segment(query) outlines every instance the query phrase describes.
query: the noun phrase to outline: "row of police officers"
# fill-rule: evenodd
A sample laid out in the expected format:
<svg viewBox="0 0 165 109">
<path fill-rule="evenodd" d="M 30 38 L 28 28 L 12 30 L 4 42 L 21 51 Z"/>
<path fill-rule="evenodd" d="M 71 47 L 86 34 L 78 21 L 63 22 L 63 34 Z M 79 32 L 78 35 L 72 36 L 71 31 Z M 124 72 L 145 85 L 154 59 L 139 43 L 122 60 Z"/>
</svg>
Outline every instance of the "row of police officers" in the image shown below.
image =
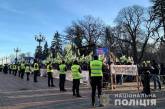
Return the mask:
<svg viewBox="0 0 165 109">
<path fill-rule="evenodd" d="M 103 66 L 103 62 L 99 60 L 97 56 L 94 56 L 94 60 L 90 62 L 89 71 L 90 80 L 92 92 L 91 93 L 92 102 L 92 106 L 95 106 L 96 102 L 95 103 L 96 90 L 96 88 L 98 92 L 98 96 L 99 106 L 103 106 L 100 102 L 100 97 L 102 93 L 102 87 L 103 71 L 102 73 Z M 27 76 L 27 81 L 29 81 L 29 78 L 30 72 L 33 72 L 34 81 L 33 79 L 34 83 L 35 82 L 39 81 L 37 79 L 38 74 L 39 76 L 40 70 L 39 64 L 35 59 L 33 66 L 33 71 L 30 65 L 31 64 L 26 64 L 23 62 L 18 65 L 19 64 L 11 64 L 9 67 L 9 73 L 14 75 L 16 76 L 18 72 L 18 76 L 22 78 L 23 79 L 25 73 Z M 72 65 L 71 68 L 71 72 L 73 80 L 73 83 L 72 88 L 73 96 L 80 97 L 81 97 L 79 90 L 80 84 L 80 79 L 82 79 L 81 69 L 80 65 L 79 65 L 77 60 L 75 60 Z M 59 66 L 58 71 L 59 69 L 59 85 L 60 91 L 66 91 L 65 87 L 66 75 L 67 67 L 64 61 L 62 61 L 62 62 Z M 49 62 L 46 67 L 47 71 L 48 81 L 48 87 L 53 87 L 55 86 L 53 82 L 53 68 L 51 62 Z"/>
</svg>

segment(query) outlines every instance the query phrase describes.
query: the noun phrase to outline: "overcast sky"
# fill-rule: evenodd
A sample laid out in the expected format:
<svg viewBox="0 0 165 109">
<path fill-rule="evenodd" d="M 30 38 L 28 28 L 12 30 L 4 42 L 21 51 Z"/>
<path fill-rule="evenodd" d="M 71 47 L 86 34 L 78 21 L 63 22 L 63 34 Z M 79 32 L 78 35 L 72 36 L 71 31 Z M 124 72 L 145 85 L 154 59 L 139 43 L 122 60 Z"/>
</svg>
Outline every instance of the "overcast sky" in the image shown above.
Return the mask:
<svg viewBox="0 0 165 109">
<path fill-rule="evenodd" d="M 37 43 L 34 39 L 34 35 L 41 33 L 45 36 L 49 46 L 55 32 L 58 31 L 61 33 L 63 33 L 66 27 L 70 25 L 72 21 L 79 19 L 86 15 L 92 15 L 92 16 L 101 18 L 106 24 L 111 25 L 112 25 L 115 18 L 120 10 L 125 7 L 134 5 L 138 5 L 142 6 L 147 7 L 151 5 L 149 1 L 150 0 L 0 0 L 0 58 L 6 55 L 8 56 L 14 52 L 14 48 L 18 47 L 20 48 L 22 52 L 30 52 L 34 53 L 35 48 Z"/>
</svg>

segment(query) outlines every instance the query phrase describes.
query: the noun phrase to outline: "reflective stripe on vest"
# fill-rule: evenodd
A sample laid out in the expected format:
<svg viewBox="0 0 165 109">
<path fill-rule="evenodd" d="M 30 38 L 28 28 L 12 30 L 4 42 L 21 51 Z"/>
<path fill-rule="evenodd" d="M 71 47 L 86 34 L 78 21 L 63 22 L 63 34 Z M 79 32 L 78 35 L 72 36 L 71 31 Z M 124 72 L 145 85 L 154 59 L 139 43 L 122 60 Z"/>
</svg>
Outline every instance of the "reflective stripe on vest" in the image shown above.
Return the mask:
<svg viewBox="0 0 165 109">
<path fill-rule="evenodd" d="M 18 70 L 19 72 L 20 70 L 20 66 L 17 66 Z"/>
<path fill-rule="evenodd" d="M 12 65 L 10 65 L 10 69 L 12 69 Z"/>
<path fill-rule="evenodd" d="M 90 62 L 91 76 L 92 77 L 99 76 L 103 76 L 102 69 L 102 62 L 98 60 L 94 60 Z"/>
<path fill-rule="evenodd" d="M 30 66 L 26 66 L 25 71 L 27 73 L 31 72 L 30 71 Z"/>
<path fill-rule="evenodd" d="M 72 65 L 71 70 L 73 79 L 81 79 L 81 76 L 79 71 L 80 67 L 79 65 Z"/>
<path fill-rule="evenodd" d="M 16 70 L 17 68 L 16 67 L 18 66 L 14 65 L 13 64 L 13 69 Z"/>
<path fill-rule="evenodd" d="M 39 66 L 38 63 L 35 63 L 34 66 L 34 71 L 39 70 Z"/>
<path fill-rule="evenodd" d="M 60 74 L 65 74 L 66 65 L 65 64 L 61 64 L 59 67 L 60 71 Z"/>
<path fill-rule="evenodd" d="M 47 72 L 53 72 L 52 67 L 50 64 L 48 65 L 47 66 Z"/>
<path fill-rule="evenodd" d="M 20 69 L 25 69 L 25 64 L 22 63 L 20 67 Z"/>
</svg>

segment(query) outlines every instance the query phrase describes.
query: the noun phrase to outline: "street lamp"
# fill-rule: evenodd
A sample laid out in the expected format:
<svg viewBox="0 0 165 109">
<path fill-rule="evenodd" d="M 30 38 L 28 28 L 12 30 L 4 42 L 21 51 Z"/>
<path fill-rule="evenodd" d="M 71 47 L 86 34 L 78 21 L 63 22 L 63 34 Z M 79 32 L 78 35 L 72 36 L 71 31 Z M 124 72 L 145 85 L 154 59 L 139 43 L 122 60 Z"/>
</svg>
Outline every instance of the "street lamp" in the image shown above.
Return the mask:
<svg viewBox="0 0 165 109">
<path fill-rule="evenodd" d="M 45 37 L 41 34 L 37 35 L 35 35 L 35 40 L 39 43 L 38 48 L 40 49 L 41 48 L 41 44 L 44 40 L 45 42 Z M 40 57 L 41 56 L 37 57 L 39 60 L 40 62 Z"/>
<path fill-rule="evenodd" d="M 41 34 L 37 35 L 35 35 L 35 39 L 39 44 L 39 48 L 41 46 L 41 42 L 45 41 L 45 37 Z"/>
<path fill-rule="evenodd" d="M 16 53 L 16 59 L 15 60 L 17 64 L 17 58 L 18 52 L 22 51 L 18 48 L 14 48 L 14 52 Z"/>
</svg>

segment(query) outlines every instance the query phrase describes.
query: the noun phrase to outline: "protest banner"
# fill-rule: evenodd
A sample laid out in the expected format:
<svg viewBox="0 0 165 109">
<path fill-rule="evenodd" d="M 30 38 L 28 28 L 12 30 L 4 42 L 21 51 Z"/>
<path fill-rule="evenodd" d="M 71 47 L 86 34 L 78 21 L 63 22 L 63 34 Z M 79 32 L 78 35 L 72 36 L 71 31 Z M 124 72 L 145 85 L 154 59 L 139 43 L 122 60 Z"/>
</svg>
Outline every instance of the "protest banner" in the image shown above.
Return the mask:
<svg viewBox="0 0 165 109">
<path fill-rule="evenodd" d="M 123 75 L 136 76 L 137 87 L 139 91 L 139 83 L 138 72 L 137 65 L 112 65 L 110 66 L 111 72 L 111 86 L 112 90 L 116 87 L 116 75 Z M 114 78 L 115 80 L 113 80 Z"/>
</svg>

